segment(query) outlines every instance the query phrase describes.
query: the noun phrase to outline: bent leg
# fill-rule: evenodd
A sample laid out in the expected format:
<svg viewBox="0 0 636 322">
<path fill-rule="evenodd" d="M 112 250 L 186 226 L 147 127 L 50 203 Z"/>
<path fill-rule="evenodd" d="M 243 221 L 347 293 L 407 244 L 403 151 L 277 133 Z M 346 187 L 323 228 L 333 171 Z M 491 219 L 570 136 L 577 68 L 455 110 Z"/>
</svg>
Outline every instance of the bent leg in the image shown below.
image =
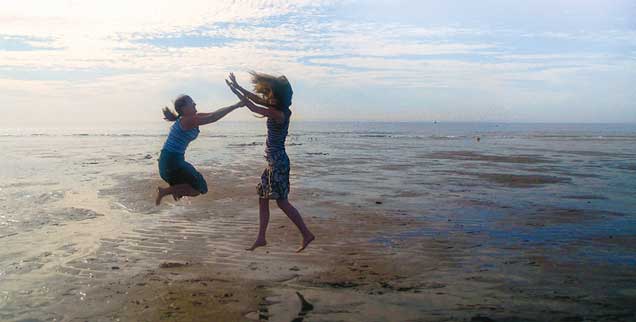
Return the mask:
<svg viewBox="0 0 636 322">
<path fill-rule="evenodd" d="M 189 184 L 179 184 L 172 187 L 173 189 L 173 196 L 180 198 L 184 196 L 188 196 L 192 197 L 197 196 L 201 193 L 196 189 L 194 188 Z"/>
<path fill-rule="evenodd" d="M 156 206 L 159 206 L 163 197 L 169 194 L 171 194 L 166 191 L 171 188 L 164 188 L 158 187 L 158 190 L 155 202 Z"/>
<path fill-rule="evenodd" d="M 303 240 L 301 246 L 297 249 L 297 253 L 302 251 L 316 238 L 309 230 L 306 226 L 300 214 L 296 208 L 286 199 L 281 199 L 276 201 L 280 208 L 297 227 L 303 236 Z"/>
<path fill-rule="evenodd" d="M 176 200 L 184 196 L 189 196 L 193 197 L 198 195 L 201 193 L 188 184 L 179 184 L 166 188 L 158 188 L 158 192 L 156 200 L 156 205 L 159 205 L 164 196 L 172 195 Z"/>
</svg>

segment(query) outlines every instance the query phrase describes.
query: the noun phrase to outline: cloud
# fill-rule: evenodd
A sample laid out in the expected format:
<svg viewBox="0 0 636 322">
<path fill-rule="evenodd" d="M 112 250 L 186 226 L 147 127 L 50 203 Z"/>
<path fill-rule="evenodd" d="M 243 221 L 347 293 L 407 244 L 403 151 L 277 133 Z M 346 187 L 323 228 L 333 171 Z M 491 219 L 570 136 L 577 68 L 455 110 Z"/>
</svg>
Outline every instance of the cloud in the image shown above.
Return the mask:
<svg viewBox="0 0 636 322">
<path fill-rule="evenodd" d="M 62 105 L 64 95 L 77 95 L 79 90 L 84 100 L 94 100 L 94 106 L 133 101 L 141 104 L 144 96 L 170 96 L 184 84 L 191 84 L 195 88 L 221 82 L 229 71 L 261 70 L 284 74 L 306 87 L 332 93 L 359 88 L 374 88 L 378 94 L 384 89 L 409 90 L 421 89 L 434 96 L 439 89 L 455 90 L 459 93 L 477 92 L 487 95 L 515 96 L 524 104 L 534 97 L 545 96 L 545 102 L 561 102 L 577 93 L 576 89 L 589 80 L 590 74 L 609 75 L 607 81 L 620 85 L 627 79 L 634 79 L 634 72 L 623 68 L 633 66 L 636 38 L 633 30 L 614 29 L 586 31 L 560 30 L 525 30 L 522 24 L 499 29 L 456 24 L 429 26 L 408 22 L 363 19 L 352 21 L 337 11 L 345 6 L 365 6 L 364 2 L 348 1 L 272 0 L 219 1 L 182 0 L 178 2 L 141 0 L 137 1 L 12 1 L 0 0 L 3 10 L 0 14 L 3 35 L 0 35 L 0 87 L 6 97 L 35 104 L 47 99 Z M 113 99 L 113 93 L 121 96 L 120 100 Z"/>
</svg>

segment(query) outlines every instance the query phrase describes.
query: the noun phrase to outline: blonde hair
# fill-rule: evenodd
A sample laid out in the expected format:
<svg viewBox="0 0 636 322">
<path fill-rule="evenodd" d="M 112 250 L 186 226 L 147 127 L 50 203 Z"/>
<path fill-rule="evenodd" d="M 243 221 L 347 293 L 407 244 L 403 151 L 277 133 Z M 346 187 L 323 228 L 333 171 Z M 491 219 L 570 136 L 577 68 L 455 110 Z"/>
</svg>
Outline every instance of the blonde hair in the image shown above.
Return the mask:
<svg viewBox="0 0 636 322">
<path fill-rule="evenodd" d="M 174 110 L 173 110 L 166 106 L 162 110 L 165 120 L 172 122 L 176 121 L 181 115 L 183 107 L 188 103 L 192 101 L 191 97 L 185 94 L 181 94 L 175 99 L 174 104 Z"/>
<path fill-rule="evenodd" d="M 252 78 L 252 82 L 254 85 L 254 91 L 260 94 L 272 105 L 279 110 L 289 109 L 292 103 L 293 91 L 291 85 L 285 76 L 276 77 L 268 74 L 251 71 Z"/>
</svg>

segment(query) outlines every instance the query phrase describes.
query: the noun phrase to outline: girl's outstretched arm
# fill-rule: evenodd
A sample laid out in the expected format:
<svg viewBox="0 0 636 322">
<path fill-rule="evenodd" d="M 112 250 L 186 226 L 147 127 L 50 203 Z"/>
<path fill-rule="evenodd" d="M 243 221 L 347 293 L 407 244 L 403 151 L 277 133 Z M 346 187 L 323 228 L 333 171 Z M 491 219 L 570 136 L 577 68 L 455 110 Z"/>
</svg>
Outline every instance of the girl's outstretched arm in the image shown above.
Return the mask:
<svg viewBox="0 0 636 322">
<path fill-rule="evenodd" d="M 245 104 L 245 106 L 253 112 L 264 116 L 270 118 L 272 118 L 278 122 L 282 122 L 285 117 L 282 112 L 272 108 L 268 108 L 259 106 L 255 104 L 237 89 L 233 86 L 234 85 L 227 80 L 225 81 L 235 95 Z"/>
<path fill-rule="evenodd" d="M 242 101 L 234 104 L 227 107 L 221 108 L 213 112 L 209 113 L 197 113 L 192 120 L 192 128 L 202 125 L 213 123 L 221 119 L 234 110 L 245 105 Z"/>
<path fill-rule="evenodd" d="M 274 106 L 264 99 L 258 95 L 255 94 L 245 89 L 241 86 L 238 83 L 234 74 L 230 72 L 229 77 L 229 78 L 231 82 L 235 89 L 236 89 L 245 96 L 255 103 L 261 105 L 266 106 L 270 108 Z"/>
</svg>

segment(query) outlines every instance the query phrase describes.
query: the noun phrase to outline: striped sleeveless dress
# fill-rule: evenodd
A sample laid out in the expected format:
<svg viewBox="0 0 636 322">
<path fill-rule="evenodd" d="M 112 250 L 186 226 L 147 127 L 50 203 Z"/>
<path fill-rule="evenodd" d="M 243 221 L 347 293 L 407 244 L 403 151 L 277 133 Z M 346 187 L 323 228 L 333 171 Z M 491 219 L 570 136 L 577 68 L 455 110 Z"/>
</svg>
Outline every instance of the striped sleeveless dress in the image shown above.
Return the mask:
<svg viewBox="0 0 636 322">
<path fill-rule="evenodd" d="M 282 200 L 287 199 L 290 188 L 289 178 L 290 168 L 290 162 L 285 150 L 285 141 L 288 134 L 288 129 L 292 112 L 288 109 L 283 111 L 285 118 L 283 122 L 278 122 L 271 118 L 267 119 L 267 137 L 266 142 L 265 155 L 268 165 L 261 175 L 261 181 L 256 188 L 260 198 Z"/>
</svg>

